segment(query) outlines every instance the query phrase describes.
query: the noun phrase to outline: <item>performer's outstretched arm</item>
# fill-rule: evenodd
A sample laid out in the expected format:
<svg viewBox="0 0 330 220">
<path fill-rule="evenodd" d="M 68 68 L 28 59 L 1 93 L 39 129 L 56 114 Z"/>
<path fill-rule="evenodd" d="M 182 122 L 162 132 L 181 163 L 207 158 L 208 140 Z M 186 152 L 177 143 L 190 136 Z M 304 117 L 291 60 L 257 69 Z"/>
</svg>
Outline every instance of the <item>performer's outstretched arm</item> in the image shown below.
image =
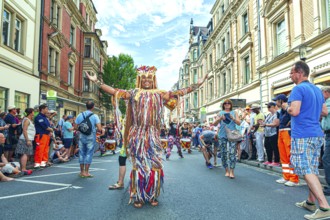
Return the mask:
<svg viewBox="0 0 330 220">
<path fill-rule="evenodd" d="M 98 79 L 97 79 L 96 75 L 92 76 L 85 72 L 86 76 L 88 77 L 90 81 L 94 82 L 98 87 L 107 93 L 111 95 L 115 95 L 115 93 L 119 90 L 105 84 Z M 130 98 L 130 93 L 124 90 L 120 90 L 121 94 L 121 98 L 126 99 Z"/>
<path fill-rule="evenodd" d="M 208 76 L 208 74 L 207 73 L 204 77 L 204 78 L 197 80 L 199 81 L 195 84 L 190 85 L 190 86 L 179 90 L 173 91 L 169 91 L 165 93 L 163 97 L 165 100 L 169 100 L 171 98 L 176 95 L 179 96 L 183 96 L 195 90 L 201 86 L 207 78 Z"/>
</svg>

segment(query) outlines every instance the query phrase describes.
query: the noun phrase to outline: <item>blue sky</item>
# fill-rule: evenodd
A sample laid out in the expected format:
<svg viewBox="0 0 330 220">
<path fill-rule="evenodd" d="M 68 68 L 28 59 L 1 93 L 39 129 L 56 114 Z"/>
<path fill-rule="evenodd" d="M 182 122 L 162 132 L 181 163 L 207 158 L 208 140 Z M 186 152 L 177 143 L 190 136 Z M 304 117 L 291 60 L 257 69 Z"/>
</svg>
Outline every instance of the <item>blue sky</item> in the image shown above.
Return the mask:
<svg viewBox="0 0 330 220">
<path fill-rule="evenodd" d="M 121 0 L 93 0 L 95 6 L 98 12 L 96 28 L 101 29 L 103 34 L 102 40 L 107 40 L 109 45 L 108 50 L 108 55 L 117 55 L 121 53 L 128 54 L 132 56 L 137 66 L 145 65 L 154 66 L 158 69 L 157 74 L 158 87 L 161 89 L 169 90 L 178 79 L 179 69 L 187 53 L 189 45 L 189 30 L 191 18 L 194 18 L 194 26 L 206 26 L 211 18 L 210 12 L 215 0 L 129 0 L 125 1 Z"/>
</svg>

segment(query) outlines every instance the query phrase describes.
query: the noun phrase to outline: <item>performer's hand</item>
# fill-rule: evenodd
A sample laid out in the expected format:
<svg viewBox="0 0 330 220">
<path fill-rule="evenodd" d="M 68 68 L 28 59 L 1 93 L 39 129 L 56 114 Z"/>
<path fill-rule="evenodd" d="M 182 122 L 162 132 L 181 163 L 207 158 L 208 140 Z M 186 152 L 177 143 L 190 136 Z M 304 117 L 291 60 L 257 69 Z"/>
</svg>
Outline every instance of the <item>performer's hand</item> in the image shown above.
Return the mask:
<svg viewBox="0 0 330 220">
<path fill-rule="evenodd" d="M 95 75 L 91 76 L 91 74 L 90 76 L 86 70 L 85 73 L 86 75 L 90 81 L 95 82 L 97 81 L 97 76 Z"/>
</svg>

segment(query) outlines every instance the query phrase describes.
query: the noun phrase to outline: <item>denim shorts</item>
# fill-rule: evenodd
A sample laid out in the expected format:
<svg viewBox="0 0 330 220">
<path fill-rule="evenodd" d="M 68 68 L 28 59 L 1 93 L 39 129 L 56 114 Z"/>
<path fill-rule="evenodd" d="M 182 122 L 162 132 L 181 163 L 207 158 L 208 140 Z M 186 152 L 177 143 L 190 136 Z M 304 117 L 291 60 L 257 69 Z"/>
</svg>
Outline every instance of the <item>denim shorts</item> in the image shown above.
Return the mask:
<svg viewBox="0 0 330 220">
<path fill-rule="evenodd" d="M 324 142 L 324 137 L 313 137 L 309 138 L 292 138 L 291 141 L 291 155 L 290 159 L 291 163 L 294 168 L 294 170 L 295 174 L 300 175 L 313 174 L 318 175 L 319 173 L 318 169 L 320 153 L 321 148 Z"/>
<path fill-rule="evenodd" d="M 79 146 L 79 163 L 82 164 L 91 164 L 94 152 L 95 143 L 96 143 L 95 133 L 90 134 L 92 135 L 87 136 L 82 134 L 80 135 Z"/>
</svg>

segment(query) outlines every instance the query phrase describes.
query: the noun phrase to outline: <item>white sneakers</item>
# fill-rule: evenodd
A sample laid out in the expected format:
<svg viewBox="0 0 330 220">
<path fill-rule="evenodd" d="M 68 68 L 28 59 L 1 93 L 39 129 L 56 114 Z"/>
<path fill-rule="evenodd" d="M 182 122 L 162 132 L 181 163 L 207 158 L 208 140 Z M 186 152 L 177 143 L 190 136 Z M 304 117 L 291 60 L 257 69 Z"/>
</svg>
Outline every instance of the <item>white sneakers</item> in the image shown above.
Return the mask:
<svg viewBox="0 0 330 220">
<path fill-rule="evenodd" d="M 292 187 L 296 186 L 300 186 L 299 182 L 297 183 L 293 183 L 295 182 L 288 181 L 283 178 L 279 179 L 275 181 L 280 184 L 284 184 L 286 186 Z"/>
<path fill-rule="evenodd" d="M 283 178 L 276 180 L 277 183 L 282 184 L 286 183 L 287 181 Z"/>
<path fill-rule="evenodd" d="M 300 185 L 298 181 L 298 183 L 295 183 L 290 181 L 286 181 L 288 182 L 284 183 L 285 186 L 294 187 L 295 186 L 299 186 Z"/>
</svg>

